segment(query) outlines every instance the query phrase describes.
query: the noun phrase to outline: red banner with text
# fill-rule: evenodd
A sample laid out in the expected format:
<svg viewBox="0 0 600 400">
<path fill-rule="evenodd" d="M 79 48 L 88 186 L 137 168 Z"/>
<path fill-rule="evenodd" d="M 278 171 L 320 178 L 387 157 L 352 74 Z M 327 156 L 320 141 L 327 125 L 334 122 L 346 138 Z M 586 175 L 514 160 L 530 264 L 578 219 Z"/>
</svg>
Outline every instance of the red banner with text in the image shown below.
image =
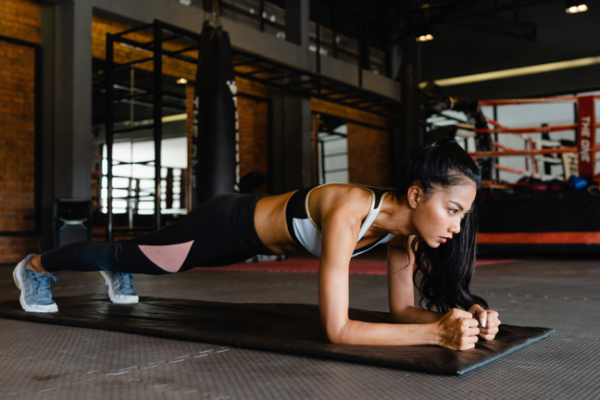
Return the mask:
<svg viewBox="0 0 600 400">
<path fill-rule="evenodd" d="M 585 178 L 590 178 L 594 176 L 595 155 L 593 148 L 595 145 L 595 117 L 594 96 L 583 96 L 578 98 L 578 128 L 577 135 L 578 157 L 578 166 L 579 176 Z"/>
</svg>

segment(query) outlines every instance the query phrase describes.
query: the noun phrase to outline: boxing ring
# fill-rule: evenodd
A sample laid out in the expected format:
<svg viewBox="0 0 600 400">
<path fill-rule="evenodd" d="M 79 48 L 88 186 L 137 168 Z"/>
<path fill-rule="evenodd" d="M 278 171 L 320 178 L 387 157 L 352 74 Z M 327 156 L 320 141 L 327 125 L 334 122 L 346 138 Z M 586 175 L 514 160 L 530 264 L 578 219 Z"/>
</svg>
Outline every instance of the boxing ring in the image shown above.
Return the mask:
<svg viewBox="0 0 600 400">
<path fill-rule="evenodd" d="M 525 146 L 524 150 L 512 149 L 493 140 L 493 146 L 499 150 L 469 152 L 474 159 L 523 156 L 531 159 L 526 170 L 517 170 L 502 166 L 496 163 L 493 168 L 500 170 L 517 173 L 538 178 L 544 180 L 554 178 L 546 176 L 539 166 L 545 162 L 555 163 L 556 159 L 544 157 L 551 154 L 572 155 L 577 159 L 577 170 L 571 170 L 574 174 L 587 179 L 594 177 L 595 154 L 600 148 L 595 142 L 595 131 L 600 125 L 595 123 L 595 100 L 600 99 L 600 95 L 593 96 L 568 96 L 549 98 L 485 101 L 479 102 L 480 106 L 498 106 L 566 102 L 577 103 L 578 117 L 578 122 L 574 124 L 550 126 L 511 128 L 503 125 L 491 118 L 486 117 L 486 121 L 494 127 L 490 129 L 475 129 L 475 135 L 510 134 L 523 139 Z M 537 138 L 533 138 L 528 134 L 537 133 L 548 134 L 552 132 L 569 131 L 575 129 L 577 147 L 563 147 L 559 141 L 545 140 Z"/>
<path fill-rule="evenodd" d="M 493 171 L 504 171 L 523 176 L 519 182 L 510 184 L 494 181 L 484 181 L 483 186 L 488 192 L 481 203 L 479 215 L 480 232 L 478 238 L 479 250 L 500 251 L 522 250 L 579 251 L 600 251 L 600 194 L 597 189 L 600 178 L 595 167 L 600 146 L 596 144 L 596 129 L 600 128 L 595 119 L 596 100 L 600 99 L 600 95 L 586 95 L 531 99 L 479 101 L 480 107 L 486 106 L 499 107 L 511 105 L 561 103 L 573 103 L 576 110 L 575 124 L 545 125 L 533 127 L 508 127 L 487 116 L 488 129 L 473 129 L 474 135 L 492 135 L 492 150 L 468 152 L 476 161 L 491 160 Z M 498 135 L 511 135 L 523 140 L 523 149 L 516 149 L 499 143 Z M 526 168 L 520 169 L 499 164 L 506 157 L 524 157 Z M 575 140 L 571 143 L 567 140 L 549 140 L 550 132 L 575 131 Z M 562 174 L 552 173 L 548 165 L 563 165 Z M 587 183 L 587 189 L 574 190 L 574 181 L 583 186 Z M 567 183 L 571 176 L 570 189 Z"/>
</svg>

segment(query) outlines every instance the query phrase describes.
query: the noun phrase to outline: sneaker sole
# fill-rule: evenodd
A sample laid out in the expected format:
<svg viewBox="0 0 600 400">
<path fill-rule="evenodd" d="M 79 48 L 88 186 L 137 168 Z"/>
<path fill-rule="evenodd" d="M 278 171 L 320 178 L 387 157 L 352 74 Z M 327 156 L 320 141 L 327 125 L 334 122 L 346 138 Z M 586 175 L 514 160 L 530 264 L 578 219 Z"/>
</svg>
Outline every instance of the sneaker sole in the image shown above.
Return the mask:
<svg viewBox="0 0 600 400">
<path fill-rule="evenodd" d="M 28 312 L 36 312 L 47 313 L 58 312 L 58 308 L 56 304 L 31 306 L 27 305 L 25 301 L 24 291 L 21 289 L 23 285 L 21 278 L 21 272 L 25 267 L 24 265 L 25 259 L 16 266 L 13 272 L 13 278 L 15 283 L 17 287 L 20 291 L 20 297 L 19 299 L 22 309 Z"/>
<path fill-rule="evenodd" d="M 113 291 L 112 282 L 110 278 L 105 271 L 97 271 L 99 276 L 108 288 L 108 292 L 111 302 L 118 304 L 135 304 L 139 303 L 139 296 L 123 296 L 126 298 L 121 299 L 115 297 Z"/>
</svg>

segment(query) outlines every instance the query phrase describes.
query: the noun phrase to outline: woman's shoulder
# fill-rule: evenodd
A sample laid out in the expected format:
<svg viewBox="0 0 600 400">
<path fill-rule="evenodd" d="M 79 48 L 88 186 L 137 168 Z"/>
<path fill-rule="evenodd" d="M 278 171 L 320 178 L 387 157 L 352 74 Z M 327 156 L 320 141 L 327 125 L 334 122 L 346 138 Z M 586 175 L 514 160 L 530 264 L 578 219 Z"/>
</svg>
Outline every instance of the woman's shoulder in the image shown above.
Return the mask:
<svg viewBox="0 0 600 400">
<path fill-rule="evenodd" d="M 381 193 L 394 191 L 394 189 L 390 187 L 382 186 L 377 186 L 358 183 L 350 182 L 332 182 L 324 184 L 316 185 L 303 189 L 304 190 L 312 190 L 316 189 L 328 191 L 342 191 L 346 190 L 349 191 L 373 193 L 374 192 Z"/>
<path fill-rule="evenodd" d="M 372 197 L 373 191 L 371 188 L 365 186 L 352 183 L 337 183 L 333 182 L 316 186 L 311 189 L 308 195 L 317 197 L 321 200 L 339 203 L 353 203 L 357 201 L 361 201 L 363 199 Z"/>
<path fill-rule="evenodd" d="M 394 191 L 394 189 L 382 187 L 378 187 L 353 183 L 327 183 L 327 184 L 316 186 L 308 192 L 308 195 L 321 198 L 317 201 L 324 201 L 332 203 L 336 207 L 352 208 L 365 206 L 369 209 L 378 208 L 381 201 L 386 194 Z"/>
<path fill-rule="evenodd" d="M 348 220 L 352 220 L 356 219 L 360 222 L 369 213 L 372 203 L 373 196 L 372 191 L 352 184 L 342 183 L 329 183 L 315 187 L 307 194 L 310 213 L 315 215 L 320 221 L 322 217 L 328 216 L 335 218 L 341 217 Z"/>
</svg>

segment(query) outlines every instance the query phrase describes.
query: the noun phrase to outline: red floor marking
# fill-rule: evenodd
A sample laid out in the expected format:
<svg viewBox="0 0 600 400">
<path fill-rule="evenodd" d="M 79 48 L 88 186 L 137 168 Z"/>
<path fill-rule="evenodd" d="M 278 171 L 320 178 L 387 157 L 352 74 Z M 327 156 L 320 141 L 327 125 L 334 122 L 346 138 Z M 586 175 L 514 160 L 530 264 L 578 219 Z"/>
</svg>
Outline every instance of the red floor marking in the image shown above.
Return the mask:
<svg viewBox="0 0 600 400">
<path fill-rule="evenodd" d="M 481 260 L 477 260 L 476 262 L 476 266 L 489 265 L 501 263 L 505 263 L 521 261 L 520 259 L 483 259 Z"/>
<path fill-rule="evenodd" d="M 314 273 L 317 273 L 319 269 L 319 260 L 315 259 L 291 259 L 293 260 L 250 263 L 242 263 L 229 266 L 219 267 L 202 267 L 194 268 L 195 270 L 224 271 L 245 271 L 268 272 Z M 387 273 L 387 264 L 385 260 L 352 260 L 350 264 L 350 274 L 357 274 L 384 275 Z M 477 266 L 518 261 L 513 259 L 501 259 L 495 260 L 491 259 L 477 260 Z"/>
<path fill-rule="evenodd" d="M 484 244 L 501 244 L 503 243 L 516 244 L 600 244 L 600 232 L 534 232 L 532 233 L 478 233 L 477 242 Z"/>
</svg>

